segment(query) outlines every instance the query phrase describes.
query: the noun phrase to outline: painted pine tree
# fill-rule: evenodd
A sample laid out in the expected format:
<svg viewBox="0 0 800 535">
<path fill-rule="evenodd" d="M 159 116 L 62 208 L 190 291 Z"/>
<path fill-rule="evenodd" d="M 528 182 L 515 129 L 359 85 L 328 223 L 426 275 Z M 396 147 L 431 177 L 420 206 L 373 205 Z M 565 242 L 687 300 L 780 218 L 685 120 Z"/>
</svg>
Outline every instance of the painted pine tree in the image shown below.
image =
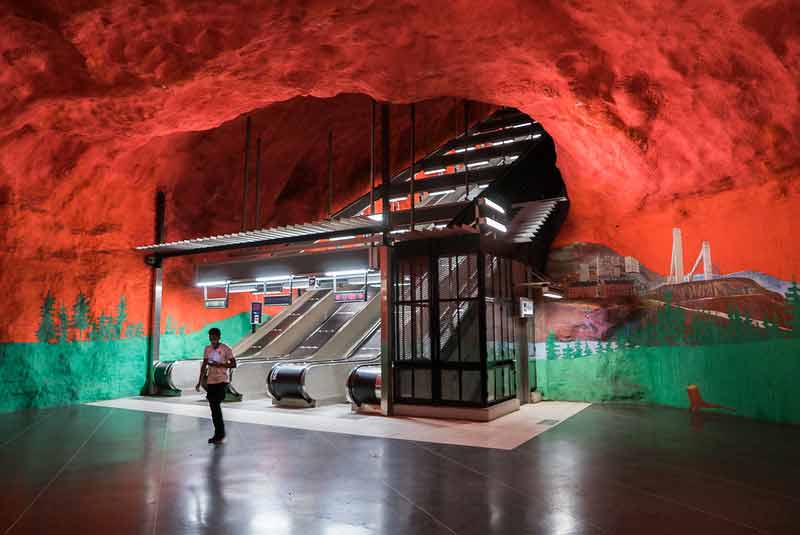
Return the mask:
<svg viewBox="0 0 800 535">
<path fill-rule="evenodd" d="M 58 338 L 59 343 L 64 343 L 69 341 L 69 331 L 70 325 L 68 313 L 66 308 L 64 304 L 61 304 L 59 311 Z"/>
<path fill-rule="evenodd" d="M 115 320 L 113 323 L 113 336 L 115 339 L 119 339 L 123 338 L 125 324 L 127 320 L 127 306 L 124 294 L 120 299 L 120 301 L 117 307 L 117 315 Z"/>
<path fill-rule="evenodd" d="M 764 322 L 764 336 L 767 340 L 780 338 L 782 333 L 781 333 L 779 321 L 777 317 L 774 313 L 770 313 L 768 317 Z"/>
<path fill-rule="evenodd" d="M 134 324 L 134 336 L 137 337 L 144 337 L 145 335 L 143 325 L 141 322 L 137 322 L 139 323 Z"/>
<path fill-rule="evenodd" d="M 56 337 L 56 330 L 53 315 L 54 311 L 55 299 L 50 291 L 48 290 L 41 308 L 41 315 L 40 324 L 37 333 L 37 338 L 39 342 L 46 343 L 52 343 Z"/>
<path fill-rule="evenodd" d="M 796 337 L 800 336 L 800 288 L 798 288 L 797 282 L 793 280 L 792 283 L 785 296 L 786 301 L 788 302 L 791 308 L 792 317 L 791 320 L 792 336 Z"/>
<path fill-rule="evenodd" d="M 102 313 L 98 319 L 98 328 L 97 339 L 102 340 L 109 340 L 113 338 L 113 317 Z"/>
<path fill-rule="evenodd" d="M 554 360 L 560 357 L 558 349 L 556 342 L 556 334 L 551 330 L 546 339 L 546 343 L 545 347 L 546 351 L 546 360 Z"/>
<path fill-rule="evenodd" d="M 171 335 L 176 333 L 176 326 L 174 321 L 172 317 L 168 315 L 166 319 L 164 334 L 165 335 Z"/>
<path fill-rule="evenodd" d="M 90 327 L 90 321 L 89 317 L 90 313 L 90 305 L 86 296 L 81 291 L 76 298 L 76 300 L 72 308 L 72 320 L 71 325 L 75 332 L 75 339 L 84 339 L 84 332 Z"/>
</svg>

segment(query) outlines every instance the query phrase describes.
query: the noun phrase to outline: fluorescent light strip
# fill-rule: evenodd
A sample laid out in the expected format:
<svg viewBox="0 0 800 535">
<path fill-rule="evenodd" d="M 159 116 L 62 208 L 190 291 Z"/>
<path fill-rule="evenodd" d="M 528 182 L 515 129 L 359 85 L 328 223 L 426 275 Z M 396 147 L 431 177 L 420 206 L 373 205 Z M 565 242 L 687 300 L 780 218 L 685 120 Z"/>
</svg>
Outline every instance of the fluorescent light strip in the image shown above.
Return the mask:
<svg viewBox="0 0 800 535">
<path fill-rule="evenodd" d="M 507 232 L 507 227 L 504 225 L 498 222 L 493 219 L 487 217 L 485 220 L 487 225 L 501 232 Z"/>
<path fill-rule="evenodd" d="M 531 122 L 527 122 L 518 124 L 512 126 L 512 128 L 518 128 L 528 126 L 534 123 Z"/>
<path fill-rule="evenodd" d="M 468 168 L 477 167 L 487 165 L 491 162 L 484 160 L 482 161 L 481 161 L 469 163 L 467 165 Z"/>
<path fill-rule="evenodd" d="M 540 134 L 535 134 L 531 135 L 531 139 L 536 139 L 542 137 L 542 134 L 538 133 Z"/>
<path fill-rule="evenodd" d="M 197 283 L 196 287 L 224 286 L 225 286 L 230 282 L 227 280 L 222 280 L 220 281 L 213 281 L 203 282 Z"/>
<path fill-rule="evenodd" d="M 426 175 L 431 174 L 442 173 L 446 171 L 446 168 L 437 168 L 439 169 L 424 170 L 423 173 L 424 174 Z"/>
<path fill-rule="evenodd" d="M 409 232 L 409 230 L 407 229 L 398 229 L 396 230 L 390 231 L 390 234 L 400 234 Z"/>
<path fill-rule="evenodd" d="M 408 199 L 408 195 L 401 197 L 389 198 L 389 202 L 391 203 L 395 203 L 404 201 Z"/>
<path fill-rule="evenodd" d="M 484 189 L 488 187 L 490 185 L 486 184 L 481 184 L 483 185 L 478 185 L 479 190 L 480 189 Z"/>
<path fill-rule="evenodd" d="M 486 205 L 502 214 L 505 214 L 505 211 L 503 207 L 491 200 L 487 198 L 484 198 L 484 203 L 485 201 Z"/>
<path fill-rule="evenodd" d="M 448 190 L 432 192 L 429 193 L 429 196 L 439 196 L 446 195 L 452 193 L 456 192 L 455 191 L 454 189 L 450 189 Z"/>
<path fill-rule="evenodd" d="M 292 278 L 292 275 L 282 275 L 284 276 L 261 277 L 256 278 L 256 281 L 261 282 L 280 282 L 288 280 Z"/>
<path fill-rule="evenodd" d="M 329 238 L 329 241 L 339 241 L 343 240 L 352 239 L 356 237 L 355 235 L 345 235 L 347 236 L 343 236 L 333 237 Z"/>
<path fill-rule="evenodd" d="M 543 296 L 555 299 L 562 299 L 563 297 L 562 295 L 549 292 L 543 292 Z"/>
<path fill-rule="evenodd" d="M 376 221 L 381 221 L 384 219 L 383 218 L 382 214 L 372 214 L 367 216 L 370 219 Z"/>
<path fill-rule="evenodd" d="M 365 274 L 369 271 L 365 269 L 361 269 L 359 270 L 350 270 L 327 272 L 323 275 L 326 277 L 338 277 L 356 275 L 361 275 Z"/>
</svg>

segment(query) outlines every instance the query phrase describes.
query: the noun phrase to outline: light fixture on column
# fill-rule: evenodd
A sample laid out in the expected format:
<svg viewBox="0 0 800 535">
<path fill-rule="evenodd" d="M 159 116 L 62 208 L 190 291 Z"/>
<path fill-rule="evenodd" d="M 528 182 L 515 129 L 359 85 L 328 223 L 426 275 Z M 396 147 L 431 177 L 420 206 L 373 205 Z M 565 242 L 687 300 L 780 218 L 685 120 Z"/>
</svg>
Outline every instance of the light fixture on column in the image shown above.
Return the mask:
<svg viewBox="0 0 800 535">
<path fill-rule="evenodd" d="M 542 295 L 547 298 L 554 299 L 560 299 L 564 298 L 563 292 L 559 289 L 549 285 L 542 286 Z"/>
</svg>

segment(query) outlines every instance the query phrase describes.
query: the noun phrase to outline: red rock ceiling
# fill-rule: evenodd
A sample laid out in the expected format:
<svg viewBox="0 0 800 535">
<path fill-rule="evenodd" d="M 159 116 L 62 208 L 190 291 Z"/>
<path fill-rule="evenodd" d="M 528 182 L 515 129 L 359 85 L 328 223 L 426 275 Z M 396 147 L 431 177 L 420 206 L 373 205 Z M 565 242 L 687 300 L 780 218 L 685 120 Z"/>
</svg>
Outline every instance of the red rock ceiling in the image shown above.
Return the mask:
<svg viewBox="0 0 800 535">
<path fill-rule="evenodd" d="M 541 121 L 556 140 L 560 165 L 573 198 L 573 210 L 559 240 L 601 242 L 662 272 L 668 267 L 672 226 L 682 227 L 689 257 L 704 239 L 711 241 L 714 258 L 724 272 L 755 269 L 788 279 L 800 271 L 800 250 L 797 246 L 800 155 L 800 1 L 543 1 L 351 2 L 307 1 L 288 2 L 54 1 L 6 0 L 0 7 L 0 262 L 2 290 L 0 340 L 27 340 L 34 331 L 42 296 L 48 288 L 69 304 L 79 288 L 90 293 L 100 306 L 111 307 L 121 292 L 132 298 L 131 316 L 145 317 L 148 273 L 130 247 L 151 238 L 153 192 L 158 184 L 169 191 L 172 235 L 236 229 L 240 207 L 232 205 L 241 172 L 241 121 L 230 122 L 253 109 L 268 127 L 283 120 L 286 144 L 272 140 L 272 166 L 283 163 L 266 198 L 282 202 L 265 208 L 265 220 L 281 222 L 314 214 L 312 196 L 298 196 L 298 180 L 314 193 L 320 155 L 312 150 L 325 140 L 319 125 L 367 112 L 353 97 L 341 97 L 327 107 L 309 100 L 269 106 L 300 95 L 329 97 L 342 93 L 362 93 L 397 103 L 449 96 L 517 107 Z M 343 149 L 358 151 L 354 138 L 343 143 L 336 174 L 349 188 L 362 188 L 363 153 L 349 160 Z M 443 118 L 428 142 L 445 131 Z M 454 102 L 441 101 L 441 118 Z M 341 203 L 350 192 L 343 185 Z"/>
</svg>

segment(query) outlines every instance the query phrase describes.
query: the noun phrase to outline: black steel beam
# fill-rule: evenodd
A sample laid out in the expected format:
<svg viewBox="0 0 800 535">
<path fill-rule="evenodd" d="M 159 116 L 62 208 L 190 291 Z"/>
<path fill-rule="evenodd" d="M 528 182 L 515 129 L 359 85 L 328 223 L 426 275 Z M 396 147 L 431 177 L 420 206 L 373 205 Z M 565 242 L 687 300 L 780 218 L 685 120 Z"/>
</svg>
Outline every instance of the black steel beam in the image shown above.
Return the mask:
<svg viewBox="0 0 800 535">
<path fill-rule="evenodd" d="M 244 153 L 243 188 L 242 213 L 241 231 L 247 230 L 247 212 L 248 196 L 249 174 L 249 149 L 251 130 L 251 121 L 250 116 L 246 116 L 246 123 L 245 142 Z"/>
<path fill-rule="evenodd" d="M 387 231 L 391 228 L 392 222 L 392 214 L 389 201 L 391 194 L 390 147 L 390 109 L 388 103 L 382 103 L 381 108 L 381 174 L 382 178 L 381 191 L 383 222 L 383 227 Z"/>
</svg>

